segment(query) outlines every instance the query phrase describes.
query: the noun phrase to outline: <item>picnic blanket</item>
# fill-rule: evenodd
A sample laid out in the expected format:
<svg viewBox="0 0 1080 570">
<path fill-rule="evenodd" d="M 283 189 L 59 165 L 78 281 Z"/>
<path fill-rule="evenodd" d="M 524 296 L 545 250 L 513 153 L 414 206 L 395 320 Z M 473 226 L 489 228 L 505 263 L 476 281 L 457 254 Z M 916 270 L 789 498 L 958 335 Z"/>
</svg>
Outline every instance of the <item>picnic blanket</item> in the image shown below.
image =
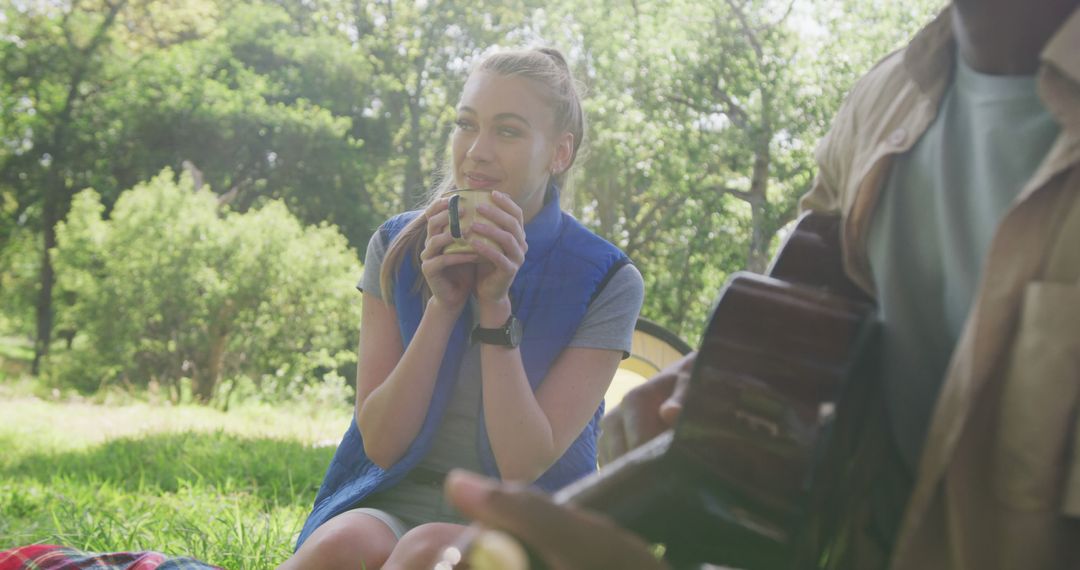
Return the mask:
<svg viewBox="0 0 1080 570">
<path fill-rule="evenodd" d="M 104 553 L 90 553 L 63 546 L 38 544 L 20 547 L 0 552 L 0 570 L 223 570 L 219 567 L 210 565 L 189 557 L 171 557 L 161 553 L 151 551 Z"/>
</svg>

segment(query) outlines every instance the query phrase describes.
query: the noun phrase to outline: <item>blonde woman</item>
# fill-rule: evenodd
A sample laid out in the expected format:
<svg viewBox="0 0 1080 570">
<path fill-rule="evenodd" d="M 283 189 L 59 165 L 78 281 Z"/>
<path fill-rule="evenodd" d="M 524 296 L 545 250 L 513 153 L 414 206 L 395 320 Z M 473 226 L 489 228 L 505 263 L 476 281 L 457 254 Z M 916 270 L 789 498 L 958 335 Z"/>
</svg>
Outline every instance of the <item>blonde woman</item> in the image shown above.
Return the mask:
<svg viewBox="0 0 1080 570">
<path fill-rule="evenodd" d="M 643 295 L 642 277 L 619 249 L 592 233 L 559 207 L 559 194 L 584 138 L 585 120 L 575 82 L 562 55 L 553 48 L 495 52 L 482 59 L 469 75 L 458 106 L 448 173 L 424 210 L 405 213 L 388 220 L 371 240 L 360 286 L 363 296 L 355 415 L 331 464 L 292 557 L 282 568 L 381 568 L 405 531 L 428 522 L 463 522 L 442 497 L 442 480 L 449 469 L 459 467 L 553 491 L 595 470 L 597 423 L 603 411 L 602 399 L 621 358 L 626 354 Z M 449 233 L 448 192 L 465 188 L 491 192 L 491 203 L 479 206 L 470 241 L 476 253 L 444 253 L 453 239 Z"/>
</svg>

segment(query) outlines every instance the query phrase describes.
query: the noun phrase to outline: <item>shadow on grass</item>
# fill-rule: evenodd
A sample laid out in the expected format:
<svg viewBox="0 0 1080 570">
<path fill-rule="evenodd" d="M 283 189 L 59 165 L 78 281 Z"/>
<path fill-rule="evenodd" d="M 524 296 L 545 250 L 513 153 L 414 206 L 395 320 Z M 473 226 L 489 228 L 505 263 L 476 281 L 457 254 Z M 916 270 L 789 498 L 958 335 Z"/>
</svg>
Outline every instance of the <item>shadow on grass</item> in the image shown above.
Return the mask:
<svg viewBox="0 0 1080 570">
<path fill-rule="evenodd" d="M 223 493 L 246 493 L 259 500 L 268 508 L 280 505 L 309 505 L 313 499 L 334 451 L 334 447 L 314 448 L 299 442 L 264 438 L 243 438 L 221 432 L 184 432 L 115 439 L 85 450 L 60 452 L 26 453 L 0 461 L 0 480 L 26 478 L 46 483 L 57 477 L 90 483 L 107 483 L 118 489 L 141 493 L 175 492 L 188 486 L 213 489 Z M 0 436 L 0 448 L 10 448 L 8 438 Z"/>
</svg>

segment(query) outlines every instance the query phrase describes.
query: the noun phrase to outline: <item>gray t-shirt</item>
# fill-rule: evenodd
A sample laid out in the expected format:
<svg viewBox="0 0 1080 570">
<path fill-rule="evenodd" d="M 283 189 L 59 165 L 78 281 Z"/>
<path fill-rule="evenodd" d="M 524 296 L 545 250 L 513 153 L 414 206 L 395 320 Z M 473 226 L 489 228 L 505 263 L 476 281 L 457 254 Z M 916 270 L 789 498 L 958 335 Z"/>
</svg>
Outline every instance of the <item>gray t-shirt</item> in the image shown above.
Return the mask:
<svg viewBox="0 0 1080 570">
<path fill-rule="evenodd" d="M 458 467 L 483 472 L 477 449 L 477 425 L 481 403 L 480 345 L 470 344 L 463 356 L 458 378 L 441 426 L 436 432 L 431 449 L 421 462 L 419 467 L 441 472 Z M 634 265 L 627 264 L 618 269 L 590 306 L 569 344 L 573 347 L 617 350 L 628 354 L 631 349 L 633 331 L 643 300 L 644 290 L 642 277 Z M 410 526 L 432 521 L 463 522 L 443 501 L 441 487 L 420 485 L 407 481 L 365 502 L 364 506 L 379 508 L 397 516 Z M 380 274 L 387 247 L 379 231 L 369 241 L 362 277 L 357 288 L 382 300 Z"/>
</svg>

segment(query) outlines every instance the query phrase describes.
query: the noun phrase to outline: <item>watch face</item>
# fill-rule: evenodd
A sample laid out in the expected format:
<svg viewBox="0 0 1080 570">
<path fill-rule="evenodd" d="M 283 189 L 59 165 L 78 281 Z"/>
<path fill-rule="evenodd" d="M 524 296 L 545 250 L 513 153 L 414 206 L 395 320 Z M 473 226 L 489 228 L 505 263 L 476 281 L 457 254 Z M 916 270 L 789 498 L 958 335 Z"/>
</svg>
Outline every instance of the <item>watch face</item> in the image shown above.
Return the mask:
<svg viewBox="0 0 1080 570">
<path fill-rule="evenodd" d="M 515 347 L 519 346 L 523 335 L 523 328 L 521 322 L 517 318 L 512 316 L 508 325 L 508 331 L 510 343 L 510 346 Z"/>
</svg>

